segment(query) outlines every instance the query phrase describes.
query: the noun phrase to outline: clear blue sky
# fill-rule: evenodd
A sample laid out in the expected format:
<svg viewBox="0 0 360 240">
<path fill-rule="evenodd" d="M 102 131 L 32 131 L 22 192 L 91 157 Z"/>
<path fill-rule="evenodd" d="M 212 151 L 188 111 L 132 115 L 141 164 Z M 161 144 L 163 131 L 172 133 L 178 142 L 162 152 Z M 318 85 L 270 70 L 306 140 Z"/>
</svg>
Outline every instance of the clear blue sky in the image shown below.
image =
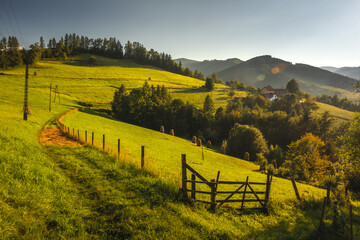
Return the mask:
<svg viewBox="0 0 360 240">
<path fill-rule="evenodd" d="M 225 59 L 235 57 L 246 60 L 256 56 L 268 54 L 289 61 L 310 64 L 316 66 L 360 66 L 360 1 L 356 0 L 337 1 L 331 0 L 215 0 L 99 0 L 0 0 L 0 31 L 2 35 L 15 34 L 21 41 L 11 9 L 10 1 L 14 7 L 16 18 L 26 44 L 38 41 L 40 36 L 44 37 L 46 41 L 53 36 L 58 38 L 66 33 L 75 33 L 92 37 L 116 37 L 124 44 L 126 40 L 142 42 L 146 48 L 168 53 L 174 58 L 182 57 L 199 60 L 210 59 Z M 12 24 L 10 24 L 5 9 L 7 9 Z"/>
</svg>

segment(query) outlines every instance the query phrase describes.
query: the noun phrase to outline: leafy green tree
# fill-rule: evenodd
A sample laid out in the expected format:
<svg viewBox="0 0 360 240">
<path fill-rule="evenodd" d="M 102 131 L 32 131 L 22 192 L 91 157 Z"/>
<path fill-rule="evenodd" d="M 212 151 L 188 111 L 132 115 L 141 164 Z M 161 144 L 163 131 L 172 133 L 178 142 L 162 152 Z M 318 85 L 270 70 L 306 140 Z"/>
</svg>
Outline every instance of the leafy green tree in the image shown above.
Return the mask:
<svg viewBox="0 0 360 240">
<path fill-rule="evenodd" d="M 318 137 L 310 133 L 306 133 L 306 134 L 296 141 L 291 143 L 288 147 L 287 159 L 283 165 L 288 168 L 292 174 L 292 176 L 298 179 L 303 180 L 309 181 L 318 180 L 331 173 L 332 169 L 331 162 L 329 161 L 329 157 L 325 153 L 325 143 Z"/>
<path fill-rule="evenodd" d="M 205 84 L 205 88 L 210 91 L 212 91 L 214 89 L 215 83 L 213 78 L 209 77 L 207 77 L 206 80 Z"/>
<path fill-rule="evenodd" d="M 213 101 L 211 97 L 209 96 L 211 95 L 207 95 L 204 102 L 203 108 L 204 114 L 210 116 L 214 114 L 215 110 L 215 106 Z"/>
<path fill-rule="evenodd" d="M 227 142 L 228 149 L 228 153 L 233 156 L 240 157 L 242 158 L 247 151 L 250 155 L 250 159 L 256 161 L 258 152 L 264 154 L 268 152 L 268 148 L 267 143 L 260 130 L 254 127 L 246 125 L 241 125 L 237 123 L 231 130 L 229 135 L 228 144 Z"/>
<path fill-rule="evenodd" d="M 342 144 L 339 150 L 339 156 L 345 165 L 344 171 L 344 175 L 346 183 L 349 189 L 355 192 L 360 193 L 360 138 L 360 113 L 356 113 L 355 117 L 351 122 L 351 124 L 347 134 L 344 135 L 341 139 Z"/>
<path fill-rule="evenodd" d="M 291 79 L 287 84 L 286 89 L 291 93 L 296 93 L 294 94 L 300 93 L 300 89 L 299 85 L 296 81 L 295 79 Z"/>
</svg>

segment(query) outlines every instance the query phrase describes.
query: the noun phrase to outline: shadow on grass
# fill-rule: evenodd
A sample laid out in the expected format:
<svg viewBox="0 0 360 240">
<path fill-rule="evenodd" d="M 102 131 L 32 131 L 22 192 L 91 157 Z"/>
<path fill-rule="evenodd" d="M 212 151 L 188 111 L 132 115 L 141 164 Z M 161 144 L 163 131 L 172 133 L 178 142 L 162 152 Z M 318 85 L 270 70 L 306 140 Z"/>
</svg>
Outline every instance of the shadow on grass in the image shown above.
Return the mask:
<svg viewBox="0 0 360 240">
<path fill-rule="evenodd" d="M 203 88 L 187 88 L 189 89 L 176 90 L 171 93 L 207 93 L 211 94 L 211 91 L 209 91 Z"/>
<path fill-rule="evenodd" d="M 111 114 L 111 110 L 103 109 L 98 109 L 82 108 L 84 109 L 79 109 L 79 111 L 84 113 L 101 117 L 116 121 L 118 121 L 112 117 Z"/>
</svg>

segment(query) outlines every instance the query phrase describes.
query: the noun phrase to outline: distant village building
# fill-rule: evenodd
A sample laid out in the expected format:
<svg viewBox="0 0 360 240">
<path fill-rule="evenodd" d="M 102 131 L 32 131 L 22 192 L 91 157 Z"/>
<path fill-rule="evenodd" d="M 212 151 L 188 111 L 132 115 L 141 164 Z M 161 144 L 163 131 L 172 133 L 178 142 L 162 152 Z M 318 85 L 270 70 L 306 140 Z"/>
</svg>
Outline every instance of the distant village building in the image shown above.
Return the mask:
<svg viewBox="0 0 360 240">
<path fill-rule="evenodd" d="M 22 50 L 25 48 L 21 46 L 15 47 L 10 47 L 6 46 L 5 49 L 1 49 L 1 51 L 17 50 L 21 51 Z"/>
<path fill-rule="evenodd" d="M 268 87 L 264 87 L 261 91 L 260 94 L 271 101 L 272 101 L 289 93 L 290 92 L 286 89 L 276 89 L 270 86 L 266 86 Z"/>
</svg>

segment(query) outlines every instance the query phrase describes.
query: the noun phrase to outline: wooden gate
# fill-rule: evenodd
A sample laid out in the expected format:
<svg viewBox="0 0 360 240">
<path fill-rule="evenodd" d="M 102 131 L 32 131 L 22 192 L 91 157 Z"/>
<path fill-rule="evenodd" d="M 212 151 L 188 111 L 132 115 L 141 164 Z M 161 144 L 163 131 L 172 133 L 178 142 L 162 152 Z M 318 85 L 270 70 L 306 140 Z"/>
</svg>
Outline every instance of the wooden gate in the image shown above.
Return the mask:
<svg viewBox="0 0 360 240">
<path fill-rule="evenodd" d="M 182 156 L 182 187 L 183 197 L 188 200 L 188 193 L 191 192 L 190 198 L 196 201 L 204 203 L 209 204 L 211 209 L 214 210 L 221 207 L 226 203 L 241 203 L 241 207 L 234 209 L 241 210 L 245 209 L 245 203 L 258 203 L 259 207 L 246 208 L 247 209 L 258 209 L 267 210 L 267 206 L 269 199 L 270 190 L 271 186 L 271 176 L 269 172 L 267 175 L 267 179 L 266 183 L 262 182 L 250 182 L 248 176 L 245 182 L 233 181 L 219 181 L 220 172 L 218 172 L 216 180 L 211 178 L 210 182 L 190 166 L 186 162 L 186 156 L 184 153 Z M 236 190 L 230 191 L 218 191 L 219 185 L 240 185 Z M 209 188 L 209 191 L 202 191 L 196 190 L 196 184 L 204 184 Z M 197 194 L 201 194 L 210 195 L 210 201 L 202 200 L 196 198 Z M 263 186 L 266 188 L 263 191 L 259 190 L 254 190 L 254 185 Z M 187 180 L 187 171 L 191 171 L 191 180 Z M 224 196 L 224 198 L 220 200 L 216 198 L 220 195 Z M 191 183 L 191 187 L 192 188 L 188 189 L 188 183 Z M 241 196 L 237 198 L 233 196 Z"/>
</svg>

